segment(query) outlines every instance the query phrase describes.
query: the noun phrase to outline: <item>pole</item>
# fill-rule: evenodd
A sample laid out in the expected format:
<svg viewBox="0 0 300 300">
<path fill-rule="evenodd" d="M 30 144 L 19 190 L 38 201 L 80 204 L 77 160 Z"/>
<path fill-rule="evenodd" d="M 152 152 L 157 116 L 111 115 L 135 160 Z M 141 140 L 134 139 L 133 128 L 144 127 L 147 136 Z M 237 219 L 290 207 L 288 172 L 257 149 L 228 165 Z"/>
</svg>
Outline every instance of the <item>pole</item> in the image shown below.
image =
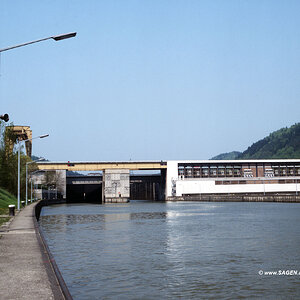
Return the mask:
<svg viewBox="0 0 300 300">
<path fill-rule="evenodd" d="M 20 142 L 23 140 L 20 141 L 18 138 L 18 147 L 19 145 L 18 152 L 18 190 L 17 194 L 18 198 L 18 210 L 20 210 L 20 150 L 21 146 Z M 49 136 L 49 134 L 44 134 L 46 135 L 43 135 L 36 137 L 24 140 L 23 141 L 23 142 L 27 142 L 27 141 L 39 138 L 44 138 Z M 26 201 L 27 199 L 27 189 L 26 191 Z M 26 173 L 26 178 L 27 176 L 27 171 Z M 26 186 L 27 184 L 27 179 L 26 181 Z M 26 163 L 26 167 L 27 169 L 27 165 Z M 27 205 L 27 202 L 26 203 Z"/>
<path fill-rule="evenodd" d="M 2 52 L 13 49 L 24 46 L 39 42 L 44 41 L 52 38 L 50 37 L 46 37 L 48 38 L 38 39 L 40 40 L 35 40 L 30 42 L 24 43 L 17 45 L 1 49 L 0 48 L 0 52 Z"/>
<path fill-rule="evenodd" d="M 28 198 L 28 165 L 32 163 L 36 162 L 40 160 L 42 160 L 45 158 L 40 158 L 34 161 L 28 162 L 26 162 L 26 204 L 27 206 Z M 31 192 L 31 201 L 32 199 L 32 191 Z M 32 185 L 31 188 L 32 189 Z"/>
<path fill-rule="evenodd" d="M 18 189 L 17 194 L 18 206 L 18 210 L 20 210 L 20 142 L 18 139 L 18 147 L 19 145 L 18 152 Z"/>
<path fill-rule="evenodd" d="M 28 175 L 28 169 L 27 171 L 28 167 L 28 163 L 26 163 L 26 205 L 27 207 L 28 199 L 28 182 L 27 175 L 28 177 L 27 173 Z"/>
<path fill-rule="evenodd" d="M 32 177 L 31 180 L 31 203 L 33 201 L 32 198 Z"/>
<path fill-rule="evenodd" d="M 55 189 L 56 190 L 56 200 L 57 200 L 57 176 L 55 177 L 55 180 L 56 180 Z M 56 174 L 57 175 L 57 174 Z"/>
</svg>

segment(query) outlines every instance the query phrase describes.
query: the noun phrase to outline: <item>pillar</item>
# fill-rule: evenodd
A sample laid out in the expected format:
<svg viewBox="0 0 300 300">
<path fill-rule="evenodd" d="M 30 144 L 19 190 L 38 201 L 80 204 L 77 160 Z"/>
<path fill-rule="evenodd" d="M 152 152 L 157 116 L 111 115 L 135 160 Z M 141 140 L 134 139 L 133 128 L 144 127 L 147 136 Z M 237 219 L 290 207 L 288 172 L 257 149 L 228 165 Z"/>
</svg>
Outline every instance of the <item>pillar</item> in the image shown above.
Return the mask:
<svg viewBox="0 0 300 300">
<path fill-rule="evenodd" d="M 102 203 L 125 203 L 129 202 L 130 194 L 130 173 L 128 169 L 107 169 L 103 171 L 102 195 Z"/>
</svg>

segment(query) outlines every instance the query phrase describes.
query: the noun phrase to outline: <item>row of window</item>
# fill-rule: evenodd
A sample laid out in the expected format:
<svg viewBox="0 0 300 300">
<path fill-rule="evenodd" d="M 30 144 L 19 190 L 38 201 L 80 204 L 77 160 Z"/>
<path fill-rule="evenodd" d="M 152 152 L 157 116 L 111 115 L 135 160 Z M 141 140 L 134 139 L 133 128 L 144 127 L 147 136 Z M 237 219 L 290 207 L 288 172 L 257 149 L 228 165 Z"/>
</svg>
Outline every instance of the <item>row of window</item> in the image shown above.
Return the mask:
<svg viewBox="0 0 300 300">
<path fill-rule="evenodd" d="M 233 180 L 215 181 L 216 186 L 217 185 L 224 185 L 241 184 L 278 184 L 295 183 L 299 183 L 299 179 L 279 179 L 277 180 Z"/>
<path fill-rule="evenodd" d="M 262 169 L 259 172 L 256 167 L 252 168 L 242 168 L 242 166 L 208 166 L 197 167 L 187 166 L 178 166 L 178 174 L 179 178 L 188 178 L 223 177 L 261 177 L 294 176 L 300 176 L 300 166 L 296 166 L 274 166 Z"/>
<path fill-rule="evenodd" d="M 205 168 L 179 168 L 178 170 L 178 174 L 179 176 L 190 177 L 218 177 L 216 176 L 225 177 L 241 177 L 241 169 L 236 168 L 232 169 L 227 169 Z"/>
</svg>

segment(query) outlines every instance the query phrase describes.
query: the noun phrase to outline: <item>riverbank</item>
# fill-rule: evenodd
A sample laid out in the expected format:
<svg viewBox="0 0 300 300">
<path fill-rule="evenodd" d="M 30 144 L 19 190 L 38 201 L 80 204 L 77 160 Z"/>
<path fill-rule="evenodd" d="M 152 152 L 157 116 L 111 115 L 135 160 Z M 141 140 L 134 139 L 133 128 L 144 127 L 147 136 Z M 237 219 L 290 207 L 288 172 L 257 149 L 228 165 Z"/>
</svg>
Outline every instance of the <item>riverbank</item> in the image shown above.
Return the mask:
<svg viewBox="0 0 300 300">
<path fill-rule="evenodd" d="M 39 231 L 35 216 L 35 203 L 26 207 L 16 214 L 8 225 L 0 227 L 0 283 L 1 299 L 65 299 L 65 298 L 52 266 L 51 259 Z"/>
</svg>

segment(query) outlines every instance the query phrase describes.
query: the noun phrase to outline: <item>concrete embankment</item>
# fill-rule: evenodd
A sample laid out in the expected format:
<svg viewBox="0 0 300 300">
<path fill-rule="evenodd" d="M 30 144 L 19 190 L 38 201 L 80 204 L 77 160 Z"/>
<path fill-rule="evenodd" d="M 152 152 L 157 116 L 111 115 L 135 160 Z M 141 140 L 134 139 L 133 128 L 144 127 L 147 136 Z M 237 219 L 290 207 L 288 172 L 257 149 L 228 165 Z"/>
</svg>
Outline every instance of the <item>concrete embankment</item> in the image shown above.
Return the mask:
<svg viewBox="0 0 300 300">
<path fill-rule="evenodd" d="M 7 299 L 72 299 L 62 279 L 57 276 L 56 264 L 47 247 L 39 230 L 35 215 L 35 203 L 26 207 L 17 214 L 9 225 L 0 227 L 0 299 Z"/>
<path fill-rule="evenodd" d="M 300 195 L 287 195 L 281 194 L 277 195 L 273 195 L 265 194 L 267 195 L 255 194 L 208 194 L 196 194 L 194 195 L 185 195 L 181 197 L 169 197 L 167 201 L 193 201 L 216 202 L 271 202 L 294 203 L 300 203 Z"/>
</svg>

